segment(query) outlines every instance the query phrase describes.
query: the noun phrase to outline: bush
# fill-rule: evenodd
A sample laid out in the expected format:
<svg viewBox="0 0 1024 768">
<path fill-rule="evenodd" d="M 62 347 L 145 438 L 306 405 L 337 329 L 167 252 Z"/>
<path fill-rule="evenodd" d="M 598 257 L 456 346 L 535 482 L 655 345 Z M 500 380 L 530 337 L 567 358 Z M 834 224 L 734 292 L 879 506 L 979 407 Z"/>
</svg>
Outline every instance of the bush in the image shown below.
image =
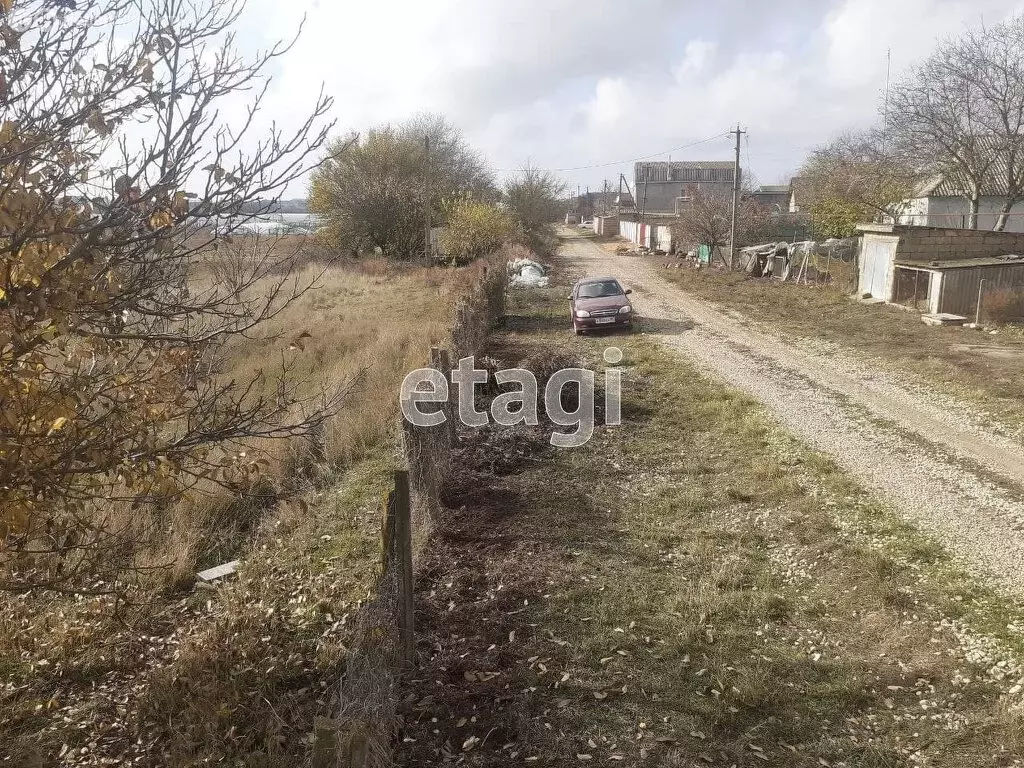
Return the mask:
<svg viewBox="0 0 1024 768">
<path fill-rule="evenodd" d="M 999 289 L 985 295 L 983 301 L 983 310 L 986 317 L 991 321 L 1002 324 L 1024 324 L 1024 290 L 1018 289 Z"/>
<path fill-rule="evenodd" d="M 518 226 L 514 217 L 508 212 L 486 203 L 469 199 L 463 199 L 451 203 L 445 208 L 449 224 L 440 237 L 441 249 L 445 259 L 457 265 L 463 265 L 483 256 L 493 253 L 518 234 Z"/>
</svg>

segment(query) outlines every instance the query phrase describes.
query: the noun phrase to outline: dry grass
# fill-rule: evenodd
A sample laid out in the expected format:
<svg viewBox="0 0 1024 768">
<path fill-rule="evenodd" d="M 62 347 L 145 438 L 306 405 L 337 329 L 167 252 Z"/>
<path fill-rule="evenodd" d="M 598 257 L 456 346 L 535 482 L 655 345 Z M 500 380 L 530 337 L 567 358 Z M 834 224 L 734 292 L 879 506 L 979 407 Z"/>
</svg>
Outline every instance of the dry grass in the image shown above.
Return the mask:
<svg viewBox="0 0 1024 768">
<path fill-rule="evenodd" d="M 489 354 L 511 363 L 554 350 L 602 369 L 601 352 L 611 343 L 623 349 L 628 372 L 621 429 L 599 428 L 590 444 L 576 451 L 557 451 L 546 445 L 546 428 L 472 433 L 463 452 L 466 473 L 453 480 L 418 591 L 422 670 L 409 681 L 401 765 L 566 765 L 584 762 L 642 765 L 932 766 L 1011 765 L 1016 757 L 1019 717 L 1003 703 L 1014 680 L 1001 678 L 996 658 L 969 658 L 950 621 L 960 621 L 1006 645 L 1004 660 L 1014 663 L 1022 643 L 1007 627 L 1024 619 L 1023 607 L 997 598 L 956 570 L 940 547 L 894 516 L 826 459 L 779 431 L 753 401 L 708 380 L 639 335 L 577 340 L 564 328 L 564 284 L 521 295 L 512 332 L 501 336 Z M 506 459 L 499 468 L 490 459 L 498 452 Z"/>
<path fill-rule="evenodd" d="M 313 461 L 305 444 L 270 443 L 251 446 L 273 459 L 262 492 L 241 500 L 220 494 L 197 494 L 168 512 L 166 536 L 147 562 L 163 566 L 146 587 L 131 591 L 128 604 L 113 597 L 71 598 L 53 594 L 0 597 L 0 669 L 6 681 L 0 689 L 0 761 L 20 766 L 127 764 L 169 766 L 227 763 L 251 766 L 294 766 L 309 758 L 315 718 L 337 712 L 337 692 L 358 609 L 370 595 L 379 570 L 381 506 L 394 468 L 399 385 L 407 372 L 428 362 L 429 346 L 447 337 L 454 300 L 481 276 L 478 264 L 459 271 L 398 266 L 372 260 L 328 267 L 319 286 L 286 309 L 257 337 L 231 346 L 230 368 L 239 378 L 290 358 L 293 376 L 311 397 L 323 388 L 343 384 L 349 395 L 327 429 L 327 455 Z M 241 557 L 243 565 L 237 578 L 211 590 L 192 586 L 194 570 Z M 311 259 L 306 275 L 324 267 Z M 302 349 L 288 349 L 303 332 Z"/>
<path fill-rule="evenodd" d="M 1024 291 L 1011 289 L 1000 289 L 987 294 L 985 297 L 983 311 L 986 317 L 994 322 L 1002 324 L 1019 324 L 1024 323 Z"/>
<path fill-rule="evenodd" d="M 793 341 L 828 346 L 847 351 L 878 366 L 979 406 L 1013 431 L 1024 436 L 1024 338 L 1007 330 L 995 336 L 957 327 L 930 328 L 921 323 L 918 314 L 893 307 L 861 304 L 833 288 L 748 278 L 745 274 L 684 268 L 661 269 L 663 276 L 692 294 L 742 314 L 745 318 Z"/>
</svg>

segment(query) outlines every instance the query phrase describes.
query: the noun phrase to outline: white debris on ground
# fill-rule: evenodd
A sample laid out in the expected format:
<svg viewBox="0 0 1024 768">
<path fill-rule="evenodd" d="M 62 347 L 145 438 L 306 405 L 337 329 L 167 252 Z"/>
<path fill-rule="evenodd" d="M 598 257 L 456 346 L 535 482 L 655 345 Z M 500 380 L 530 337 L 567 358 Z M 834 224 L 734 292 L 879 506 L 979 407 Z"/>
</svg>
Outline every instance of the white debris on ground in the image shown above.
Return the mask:
<svg viewBox="0 0 1024 768">
<path fill-rule="evenodd" d="M 532 288 L 543 288 L 549 286 L 549 278 L 546 274 L 546 268 L 538 262 L 528 259 L 519 259 L 508 263 L 509 287 Z"/>
</svg>

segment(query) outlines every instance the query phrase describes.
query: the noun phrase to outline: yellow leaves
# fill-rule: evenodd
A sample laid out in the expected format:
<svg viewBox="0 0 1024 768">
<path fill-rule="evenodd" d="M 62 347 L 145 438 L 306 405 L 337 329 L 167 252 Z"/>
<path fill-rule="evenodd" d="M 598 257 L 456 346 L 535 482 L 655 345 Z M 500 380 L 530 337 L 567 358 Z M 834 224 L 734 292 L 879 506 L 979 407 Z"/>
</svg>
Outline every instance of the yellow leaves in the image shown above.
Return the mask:
<svg viewBox="0 0 1024 768">
<path fill-rule="evenodd" d="M 14 4 L 14 0 L 0 0 L 0 11 L 5 15 L 9 14 L 13 9 Z"/>
<path fill-rule="evenodd" d="M 14 494 L 4 497 L 0 497 L 0 538 L 6 538 L 9 534 L 24 532 L 27 528 L 33 512 L 33 505 L 31 500 Z"/>
<path fill-rule="evenodd" d="M 445 209 L 448 216 L 448 225 L 441 238 L 442 251 L 456 263 L 464 263 L 497 250 L 504 242 L 515 235 L 517 228 L 515 220 L 508 212 L 483 202 L 471 200 L 461 200 L 447 203 Z"/>
<path fill-rule="evenodd" d="M 18 252 L 16 261 L 11 270 L 11 286 L 32 286 L 37 287 L 41 284 L 42 278 L 49 270 L 68 254 L 68 249 L 63 245 L 50 242 L 32 242 L 27 244 Z"/>
<path fill-rule="evenodd" d="M 149 218 L 149 224 L 152 230 L 157 230 L 172 226 L 174 223 L 174 217 L 170 211 L 162 210 L 153 213 Z"/>
<path fill-rule="evenodd" d="M 46 436 L 51 436 L 56 433 L 62 430 L 68 421 L 67 417 L 61 416 L 54 420 Z"/>
</svg>

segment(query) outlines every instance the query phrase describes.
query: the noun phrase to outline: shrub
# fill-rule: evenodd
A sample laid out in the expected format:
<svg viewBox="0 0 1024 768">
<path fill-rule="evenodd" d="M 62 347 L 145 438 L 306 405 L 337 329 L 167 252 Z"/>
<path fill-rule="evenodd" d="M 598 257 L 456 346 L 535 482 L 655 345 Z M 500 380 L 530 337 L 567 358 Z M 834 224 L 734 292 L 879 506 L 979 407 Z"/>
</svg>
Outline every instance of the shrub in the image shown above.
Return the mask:
<svg viewBox="0 0 1024 768">
<path fill-rule="evenodd" d="M 994 322 L 1002 324 L 1024 324 L 1024 290 L 1018 289 L 999 289 L 985 295 L 983 301 L 983 310 L 986 317 Z"/>
<path fill-rule="evenodd" d="M 512 214 L 493 205 L 470 199 L 463 199 L 449 203 L 446 207 L 448 225 L 441 235 L 441 249 L 446 259 L 457 265 L 463 265 L 496 251 L 518 234 L 519 228 Z"/>
</svg>

